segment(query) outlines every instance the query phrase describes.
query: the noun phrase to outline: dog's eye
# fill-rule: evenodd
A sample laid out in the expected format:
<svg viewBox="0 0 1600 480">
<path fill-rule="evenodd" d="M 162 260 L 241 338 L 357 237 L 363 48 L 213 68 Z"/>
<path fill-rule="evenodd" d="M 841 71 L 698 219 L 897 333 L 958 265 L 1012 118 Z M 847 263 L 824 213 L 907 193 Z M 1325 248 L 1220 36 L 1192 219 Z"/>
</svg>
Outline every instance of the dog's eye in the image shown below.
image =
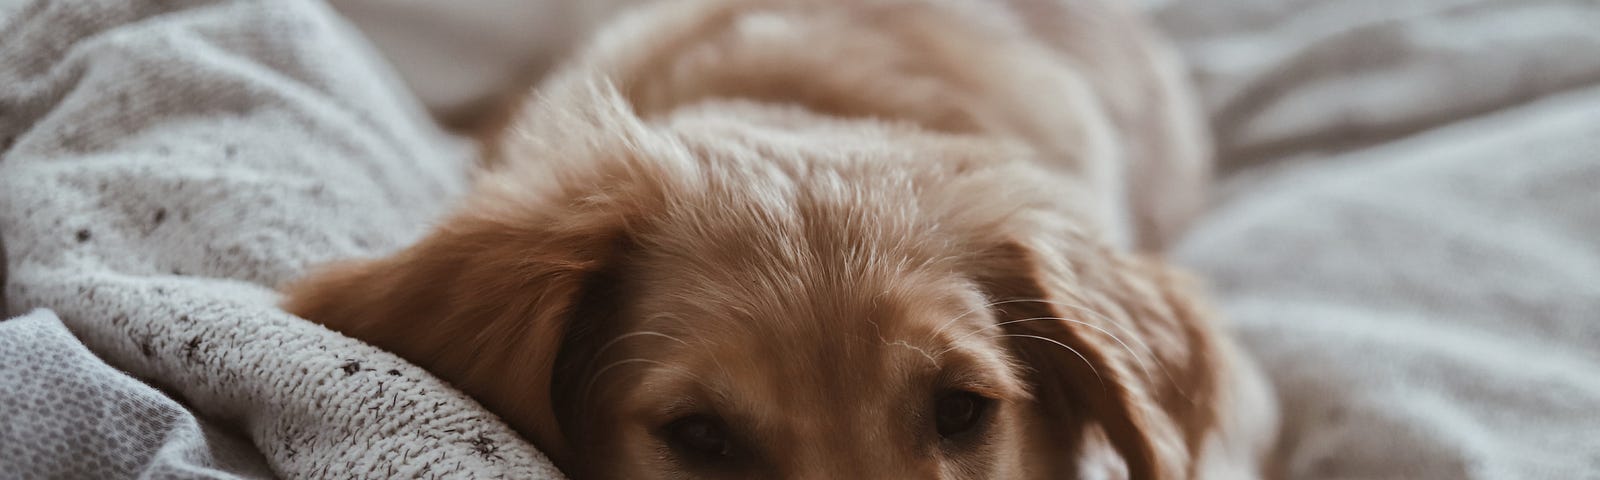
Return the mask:
<svg viewBox="0 0 1600 480">
<path fill-rule="evenodd" d="M 937 400 L 935 410 L 936 429 L 939 435 L 944 438 L 956 437 L 973 430 L 980 425 L 989 406 L 991 400 L 975 393 L 963 391 L 945 393 Z"/>
<path fill-rule="evenodd" d="M 691 415 L 674 421 L 666 426 L 664 430 L 667 443 L 676 451 L 697 461 L 715 461 L 728 459 L 733 453 L 733 444 L 723 424 L 713 417 L 702 415 Z"/>
</svg>

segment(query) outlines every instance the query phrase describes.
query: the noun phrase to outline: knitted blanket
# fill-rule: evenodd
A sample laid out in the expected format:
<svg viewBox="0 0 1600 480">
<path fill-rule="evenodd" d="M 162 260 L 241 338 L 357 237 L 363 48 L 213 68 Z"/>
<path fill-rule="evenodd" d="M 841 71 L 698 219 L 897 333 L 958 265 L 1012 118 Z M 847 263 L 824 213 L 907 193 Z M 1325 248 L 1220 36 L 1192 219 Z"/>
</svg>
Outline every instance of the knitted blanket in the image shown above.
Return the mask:
<svg viewBox="0 0 1600 480">
<path fill-rule="evenodd" d="M 275 475 L 292 478 L 556 478 L 543 456 L 477 404 L 416 366 L 279 310 L 274 287 L 322 261 L 383 253 L 413 240 L 463 189 L 472 151 L 461 141 L 441 134 L 362 38 L 321 2 L 306 0 L 209 1 L 117 0 L 36 0 L 6 12 L 0 31 L 0 225 L 9 270 L 4 295 L 11 313 L 48 307 L 91 350 L 110 364 L 169 392 L 197 412 L 249 441 L 208 444 L 220 451 L 253 444 Z M 125 416 L 124 422 L 72 417 L 73 408 L 43 408 L 60 417 L 43 423 L 0 422 L 0 445 L 115 437 L 119 442 L 63 442 L 53 456 L 0 454 L 0 469 L 8 478 L 106 478 L 69 468 L 98 451 L 115 458 L 148 458 L 139 452 L 166 450 L 180 453 L 197 433 L 118 435 L 148 418 L 139 408 L 104 413 Z M 0 387 L 50 405 L 77 396 L 134 387 L 102 374 L 100 388 L 50 390 L 51 382 Z M 122 473 L 160 474 L 164 463 L 155 461 Z M 226 469 L 216 469 L 193 476 L 226 476 Z M 168 399 L 160 414 L 173 413 Z"/>
</svg>

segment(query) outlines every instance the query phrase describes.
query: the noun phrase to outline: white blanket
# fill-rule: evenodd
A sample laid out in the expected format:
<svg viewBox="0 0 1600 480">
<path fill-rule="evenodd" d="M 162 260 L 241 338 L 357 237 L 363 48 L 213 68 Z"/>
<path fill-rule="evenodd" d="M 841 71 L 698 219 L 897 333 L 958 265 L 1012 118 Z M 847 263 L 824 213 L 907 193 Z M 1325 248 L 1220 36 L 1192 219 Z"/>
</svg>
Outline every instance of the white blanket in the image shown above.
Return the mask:
<svg viewBox="0 0 1600 480">
<path fill-rule="evenodd" d="M 127 478 L 270 478 L 269 469 L 254 449 L 225 430 L 195 417 L 184 406 L 108 365 L 84 347 L 50 311 L 40 310 L 0 323 L 0 410 L 5 418 L 0 427 L 0 470 L 6 478 L 108 479 Z"/>
<path fill-rule="evenodd" d="M 556 476 L 540 453 L 477 405 L 416 366 L 281 311 L 274 287 L 322 261 L 389 251 L 410 241 L 462 190 L 469 149 L 440 133 L 356 33 L 322 3 L 308 0 L 209 1 L 107 0 L 36 0 L 9 14 L 0 27 L 0 224 L 10 268 L 5 297 L 12 312 L 52 308 L 79 339 L 107 362 L 173 393 L 198 412 L 240 431 L 258 448 L 275 474 L 289 478 L 535 478 Z M 0 458 L 0 477 L 57 478 L 47 458 Z M 0 441 L 33 441 L 63 433 L 92 439 L 102 432 L 16 432 Z M 172 439 L 151 435 L 103 448 L 165 448 Z"/>
</svg>

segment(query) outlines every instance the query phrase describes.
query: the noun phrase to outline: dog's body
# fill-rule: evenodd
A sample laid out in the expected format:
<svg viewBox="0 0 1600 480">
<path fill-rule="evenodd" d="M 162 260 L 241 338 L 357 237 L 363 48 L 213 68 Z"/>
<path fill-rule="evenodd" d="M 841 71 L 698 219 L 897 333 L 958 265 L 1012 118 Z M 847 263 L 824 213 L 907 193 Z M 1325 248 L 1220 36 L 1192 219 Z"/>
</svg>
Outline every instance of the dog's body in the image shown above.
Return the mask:
<svg viewBox="0 0 1600 480">
<path fill-rule="evenodd" d="M 1121 252 L 1123 243 L 1157 246 L 1178 229 L 1197 205 L 1206 170 L 1204 138 L 1170 55 L 1131 14 L 1095 1 L 1013 0 L 1004 4 L 950 0 L 708 0 L 659 5 L 617 21 L 584 55 L 549 80 L 496 140 L 499 160 L 459 211 L 423 242 L 388 259 L 337 266 L 291 288 L 287 309 L 404 356 L 459 386 L 521 430 L 570 474 L 580 478 L 786 477 L 799 478 L 1254 478 L 1276 422 L 1262 384 L 1177 277 L 1156 263 Z"/>
</svg>

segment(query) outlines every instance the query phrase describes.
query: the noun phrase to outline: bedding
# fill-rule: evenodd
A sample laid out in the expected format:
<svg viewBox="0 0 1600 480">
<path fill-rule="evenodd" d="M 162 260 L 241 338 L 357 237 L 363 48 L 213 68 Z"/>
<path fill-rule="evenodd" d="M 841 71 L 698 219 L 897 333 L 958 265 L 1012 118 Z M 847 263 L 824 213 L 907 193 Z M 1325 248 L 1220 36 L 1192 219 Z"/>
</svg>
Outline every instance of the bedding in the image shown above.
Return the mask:
<svg viewBox="0 0 1600 480">
<path fill-rule="evenodd" d="M 1278 458 L 1289 479 L 1600 479 L 1600 359 L 1600 191 L 1600 2 L 1540 0 L 1194 0 L 1171 3 L 1157 14 L 1191 61 L 1216 131 L 1226 177 L 1224 202 L 1201 221 L 1172 255 L 1206 277 L 1248 349 L 1262 362 L 1278 390 L 1285 423 Z"/>
<path fill-rule="evenodd" d="M 380 34 L 376 50 L 327 5 L 307 0 L 34 0 L 0 7 L 0 245 L 5 245 L 5 311 L 32 314 L 0 324 L 0 344 L 38 338 L 9 370 L 77 374 L 94 388 L 63 389 L 63 383 L 5 381 L 0 400 L 69 395 L 107 406 L 138 397 L 137 409 L 112 409 L 102 422 L 80 422 L 66 409 L 38 409 L 40 427 L 0 429 L 0 449 L 54 435 L 119 436 L 109 456 L 140 459 L 117 471 L 161 475 L 174 465 L 199 478 L 560 478 L 540 454 L 476 404 L 414 365 L 277 310 L 274 287 L 325 260 L 387 253 L 416 238 L 465 186 L 471 146 L 438 130 L 406 85 L 454 85 L 419 76 L 462 74 L 448 58 L 401 58 L 397 76 L 376 52 L 398 50 Z M 1216 128 L 1224 170 L 1224 199 L 1170 255 L 1206 277 L 1239 335 L 1278 385 L 1287 420 L 1278 454 L 1289 479 L 1600 479 L 1600 280 L 1600 37 L 1600 4 L 1579 0 L 1183 0 L 1147 3 L 1189 58 Z M 56 455 L 0 455 L 0 471 L 48 476 Z M 436 113 L 473 103 L 471 92 L 444 91 L 432 97 Z M 362 27 L 380 26 L 369 9 L 345 9 Z M 516 2 L 479 2 L 494 8 L 519 8 Z M 393 16 L 417 6 L 397 1 Z"/>
<path fill-rule="evenodd" d="M 1290 479 L 1600 479 L 1600 380 L 1600 231 L 1600 87 L 1554 96 L 1532 104 L 1280 172 L 1258 182 L 1209 215 L 1173 254 L 1208 279 L 1248 350 L 1261 362 L 1277 389 L 1284 422 L 1279 458 Z"/>
<path fill-rule="evenodd" d="M 225 428 L 196 417 L 188 409 L 157 390 L 104 363 L 90 351 L 48 310 L 40 310 L 0 323 L 0 386 L 0 411 L 6 415 L 0 426 L 0 456 L 7 478 L 111 479 L 116 478 L 271 478 L 271 472 L 255 450 Z"/>
<path fill-rule="evenodd" d="M 416 236 L 462 189 L 471 149 L 439 131 L 362 39 L 323 3 L 304 0 L 215 1 L 36 0 L 13 11 L 0 27 L 0 221 L 9 269 L 5 298 L 12 313 L 48 307 L 89 350 L 119 369 L 168 392 L 200 417 L 224 426 L 241 441 L 206 444 L 219 456 L 243 444 L 257 449 L 273 475 L 289 478 L 551 478 L 556 475 L 542 456 L 484 409 L 414 365 L 281 311 L 274 287 L 319 262 L 394 250 Z M 101 446 L 119 457 L 138 457 L 141 450 L 194 449 L 185 436 L 116 434 L 142 420 L 138 411 L 107 411 L 123 421 L 76 422 L 71 409 L 40 410 L 59 417 L 41 425 L 70 426 L 76 431 L 8 431 L 0 442 L 31 442 L 58 435 L 129 440 Z M 52 463 L 79 461 L 70 451 L 54 451 L 58 458 L 0 455 L 0 471 L 26 478 L 54 478 Z M 72 391 L 51 383 L 27 383 L 3 389 L 47 389 L 22 395 L 115 395 L 115 383 Z M 162 462 L 148 462 L 134 473 L 160 477 Z M 228 478 L 231 470 L 214 470 L 180 476 Z"/>
</svg>

